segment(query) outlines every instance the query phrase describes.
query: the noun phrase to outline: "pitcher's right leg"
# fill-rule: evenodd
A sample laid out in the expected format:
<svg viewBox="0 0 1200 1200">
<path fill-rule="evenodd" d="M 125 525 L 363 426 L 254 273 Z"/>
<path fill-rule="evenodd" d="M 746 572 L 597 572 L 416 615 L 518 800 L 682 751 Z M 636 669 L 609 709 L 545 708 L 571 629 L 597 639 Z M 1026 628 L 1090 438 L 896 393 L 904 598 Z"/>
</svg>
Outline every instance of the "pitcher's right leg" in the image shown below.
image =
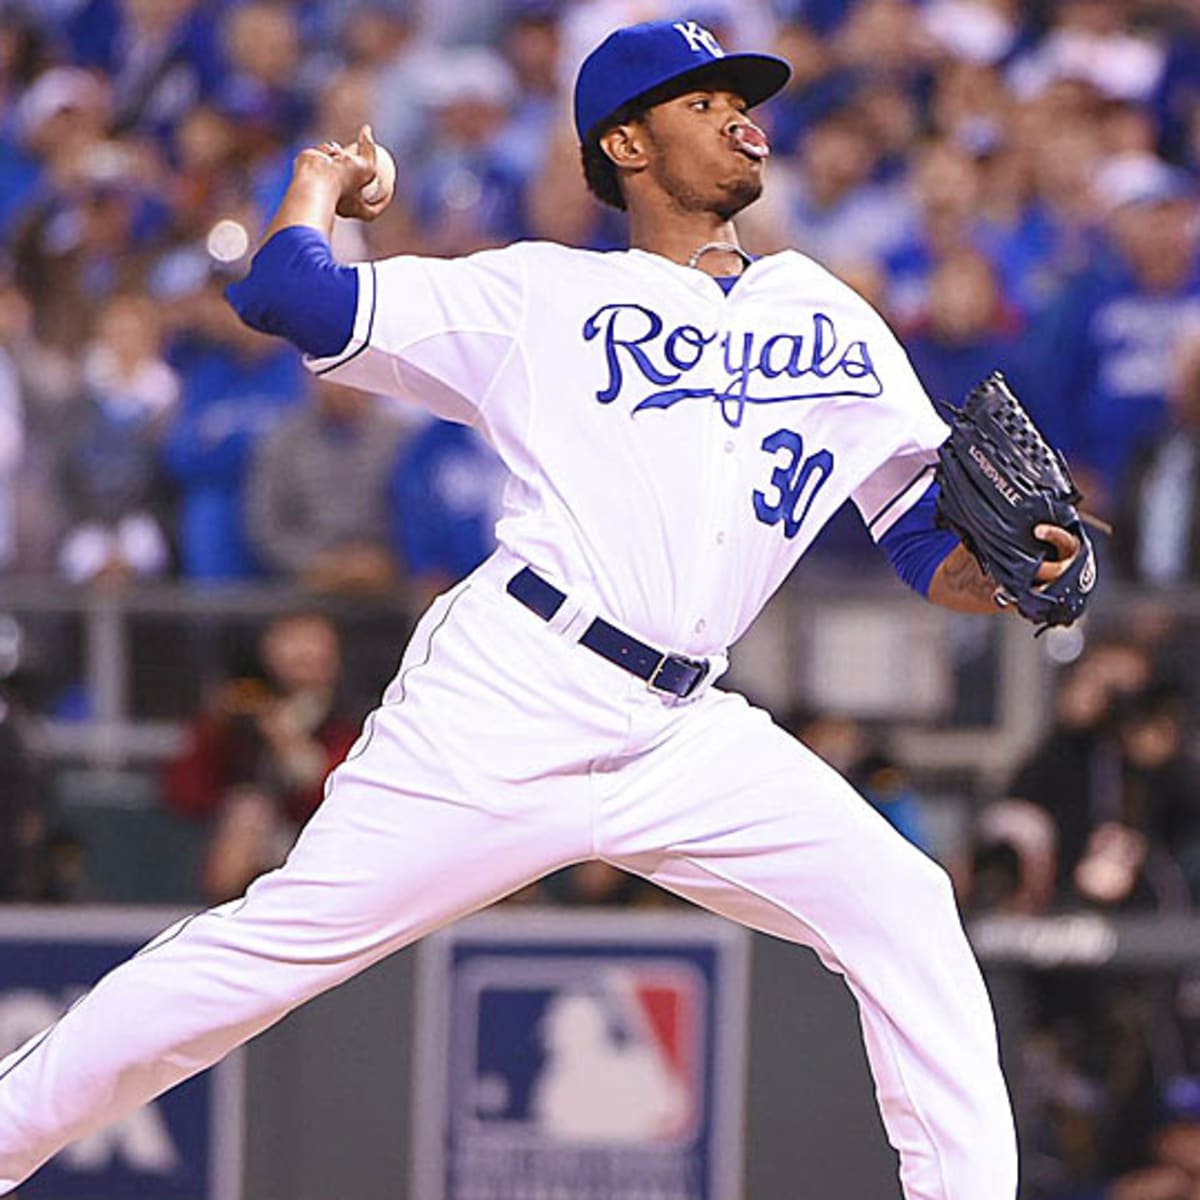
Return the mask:
<svg viewBox="0 0 1200 1200">
<path fill-rule="evenodd" d="M 858 1006 L 879 1106 L 890 1141 L 899 1153 L 901 1179 L 906 1200 L 1016 1200 L 1017 1147 L 988 995 L 960 921 L 949 879 L 940 867 L 908 843 L 829 766 L 738 697 L 713 693 L 679 714 L 676 735 L 631 771 L 626 791 L 610 804 L 600 853 L 705 907 L 762 931 L 815 949 L 827 967 L 843 975 Z"/>
<path fill-rule="evenodd" d="M 572 790 L 587 788 L 586 776 L 527 783 L 518 789 L 498 782 L 479 805 L 463 797 L 463 772 L 451 761 L 436 769 L 441 754 L 427 727 L 405 722 L 405 705 L 392 703 L 372 714 L 360 748 L 332 775 L 328 798 L 302 835 L 285 865 L 253 884 L 244 898 L 181 922 L 109 974 L 54 1026 L 0 1063 L 0 1195 L 7 1194 L 66 1144 L 118 1118 L 211 1064 L 315 994 L 334 986 L 392 951 L 552 870 L 589 854 L 589 806 Z"/>
</svg>

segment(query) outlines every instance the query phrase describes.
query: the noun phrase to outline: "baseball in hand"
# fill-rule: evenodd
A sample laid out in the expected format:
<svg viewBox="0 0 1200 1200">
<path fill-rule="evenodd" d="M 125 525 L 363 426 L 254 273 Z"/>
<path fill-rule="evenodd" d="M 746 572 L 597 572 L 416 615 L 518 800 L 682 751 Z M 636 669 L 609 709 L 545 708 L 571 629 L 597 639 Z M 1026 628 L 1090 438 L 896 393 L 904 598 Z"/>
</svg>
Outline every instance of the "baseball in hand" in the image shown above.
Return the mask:
<svg viewBox="0 0 1200 1200">
<path fill-rule="evenodd" d="M 361 190 L 359 194 L 362 201 L 368 205 L 374 205 L 379 203 L 391 194 L 395 184 L 397 169 L 394 159 L 385 146 L 375 144 L 375 176 Z"/>
</svg>

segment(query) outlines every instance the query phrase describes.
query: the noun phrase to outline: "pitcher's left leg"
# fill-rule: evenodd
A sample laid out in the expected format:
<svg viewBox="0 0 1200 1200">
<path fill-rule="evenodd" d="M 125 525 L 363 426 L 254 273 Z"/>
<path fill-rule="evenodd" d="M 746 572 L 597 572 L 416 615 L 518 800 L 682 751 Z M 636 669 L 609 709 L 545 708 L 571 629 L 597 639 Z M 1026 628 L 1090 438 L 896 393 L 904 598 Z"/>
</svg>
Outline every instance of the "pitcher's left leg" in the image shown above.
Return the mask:
<svg viewBox="0 0 1200 1200">
<path fill-rule="evenodd" d="M 648 754 L 607 810 L 601 849 L 606 857 L 701 905 L 751 927 L 814 948 L 828 968 L 843 974 L 859 1008 L 865 1043 L 888 1138 L 901 1157 L 900 1177 L 907 1200 L 1015 1200 L 1018 1160 L 1010 1106 L 999 1066 L 994 1022 L 984 984 L 963 931 L 948 877 L 940 867 L 896 833 L 834 770 L 738 697 L 715 693 L 694 704 L 664 742 Z"/>
</svg>

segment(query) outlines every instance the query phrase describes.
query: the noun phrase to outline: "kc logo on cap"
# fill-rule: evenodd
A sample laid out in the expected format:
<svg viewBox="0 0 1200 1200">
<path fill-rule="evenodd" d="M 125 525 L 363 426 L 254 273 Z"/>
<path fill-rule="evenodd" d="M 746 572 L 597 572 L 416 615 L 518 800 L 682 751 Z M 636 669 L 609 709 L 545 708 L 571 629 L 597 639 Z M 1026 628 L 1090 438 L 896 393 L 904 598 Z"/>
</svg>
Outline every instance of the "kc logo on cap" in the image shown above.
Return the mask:
<svg viewBox="0 0 1200 1200">
<path fill-rule="evenodd" d="M 725 56 L 724 51 L 711 31 L 701 26 L 695 21 L 675 22 L 673 27 L 687 42 L 689 47 L 693 52 L 706 51 L 712 58 L 721 58 Z"/>
</svg>

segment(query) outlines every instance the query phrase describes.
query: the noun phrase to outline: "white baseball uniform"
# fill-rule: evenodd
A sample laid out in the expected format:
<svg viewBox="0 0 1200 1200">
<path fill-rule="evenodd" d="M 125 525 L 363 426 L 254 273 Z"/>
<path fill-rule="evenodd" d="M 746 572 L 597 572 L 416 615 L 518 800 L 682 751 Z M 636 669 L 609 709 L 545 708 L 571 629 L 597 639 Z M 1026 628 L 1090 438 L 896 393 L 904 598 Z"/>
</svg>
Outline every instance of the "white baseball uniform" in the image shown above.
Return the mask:
<svg viewBox="0 0 1200 1200">
<path fill-rule="evenodd" d="M 878 1099 L 908 1200 L 1014 1200 L 1017 1152 L 988 1001 L 944 872 L 900 836 L 828 766 L 739 697 L 711 686 L 727 653 L 832 514 L 852 496 L 877 538 L 924 492 L 943 429 L 892 333 L 859 297 L 805 257 L 790 251 L 755 261 L 727 295 L 710 276 L 640 250 L 602 254 L 531 242 L 454 261 L 402 258 L 360 266 L 355 334 L 341 356 L 310 365 L 348 385 L 417 398 L 438 414 L 477 425 L 511 469 L 495 556 L 431 607 L 419 624 L 397 674 L 284 866 L 257 881 L 242 899 L 184 921 L 105 979 L 57 1025 L 0 1064 L 0 1195 L 69 1141 L 209 1065 L 301 1003 L 405 944 L 561 866 L 598 856 L 741 923 L 811 947 L 845 979 L 857 1002 Z M 711 661 L 709 676 L 686 698 L 661 694 L 578 641 L 597 615 L 653 647 Z M 545 619 L 508 591 L 525 567 L 567 598 Z"/>
</svg>

